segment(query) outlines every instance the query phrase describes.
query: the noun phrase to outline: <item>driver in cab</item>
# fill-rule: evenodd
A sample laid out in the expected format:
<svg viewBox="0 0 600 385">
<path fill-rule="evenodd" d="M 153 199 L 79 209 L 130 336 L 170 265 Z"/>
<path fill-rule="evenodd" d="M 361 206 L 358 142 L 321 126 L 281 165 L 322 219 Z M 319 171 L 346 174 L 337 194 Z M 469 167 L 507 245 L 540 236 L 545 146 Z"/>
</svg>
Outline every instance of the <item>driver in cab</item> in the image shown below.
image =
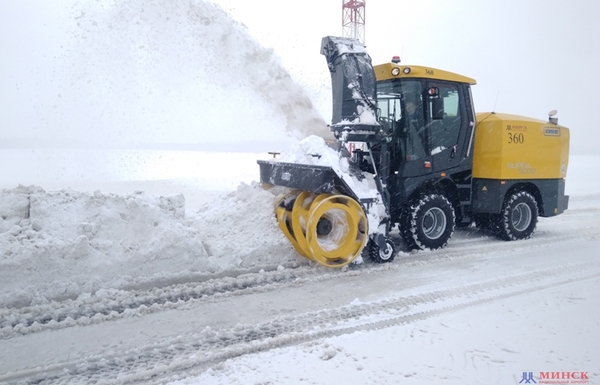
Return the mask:
<svg viewBox="0 0 600 385">
<path fill-rule="evenodd" d="M 420 102 L 419 104 L 415 98 L 406 98 L 404 105 L 404 114 L 398 123 L 399 135 L 403 143 L 403 151 L 406 156 L 406 160 L 413 160 L 425 157 L 426 155 L 423 138 L 424 122 L 424 117 L 422 108 L 419 108 Z"/>
</svg>

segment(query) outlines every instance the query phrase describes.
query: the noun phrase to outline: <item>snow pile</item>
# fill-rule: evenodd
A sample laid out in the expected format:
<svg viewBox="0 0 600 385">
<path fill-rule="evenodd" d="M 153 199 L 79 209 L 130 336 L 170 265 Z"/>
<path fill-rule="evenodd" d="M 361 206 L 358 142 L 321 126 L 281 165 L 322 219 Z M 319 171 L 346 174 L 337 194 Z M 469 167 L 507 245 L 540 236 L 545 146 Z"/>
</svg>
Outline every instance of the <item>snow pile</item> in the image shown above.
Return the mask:
<svg viewBox="0 0 600 385">
<path fill-rule="evenodd" d="M 45 192 L 42 188 L 20 186 L 14 189 L 0 191 L 0 210 L 1 221 L 0 232 L 0 278 L 3 288 L 0 298 L 0 304 L 26 305 L 32 300 L 57 299 L 77 296 L 83 291 L 92 292 L 101 287 L 121 287 L 155 279 L 161 279 L 184 270 L 193 270 L 203 267 L 200 262 L 206 253 L 202 246 L 198 232 L 184 223 L 184 197 L 180 195 L 165 197 L 149 197 L 142 194 L 123 196 L 108 195 L 100 193 L 88 194 L 65 190 L 54 192 Z"/>
<path fill-rule="evenodd" d="M 295 263 L 298 259 L 277 227 L 273 215 L 274 194 L 263 190 L 259 187 L 242 184 L 236 191 L 207 206 L 197 214 L 186 215 L 184 195 L 160 196 L 148 196 L 141 193 L 118 195 L 99 193 L 82 193 L 69 190 L 47 192 L 38 187 L 20 187 L 0 192 L 0 306 L 20 306 L 77 297 L 83 294 L 111 288 L 123 289 L 151 285 L 158 286 L 193 279 L 195 274 L 207 274 L 259 266 L 271 266 L 286 262 Z"/>
<path fill-rule="evenodd" d="M 193 217 L 193 225 L 202 235 L 202 242 L 213 264 L 225 268 L 249 268 L 257 266 L 275 266 L 288 263 L 307 263 L 307 261 L 297 255 L 279 228 L 274 213 L 274 208 L 278 198 L 285 192 L 279 188 L 272 188 L 269 192 L 256 183 L 249 184 L 241 183 L 235 191 L 223 195 L 214 201 L 203 206 Z"/>
<path fill-rule="evenodd" d="M 377 188 L 373 179 L 368 177 L 362 180 L 350 175 L 350 167 L 348 158 L 340 156 L 340 153 L 336 151 L 328 145 L 323 138 L 312 135 L 292 145 L 290 151 L 282 153 L 278 161 L 331 167 L 352 189 L 357 194 L 359 198 L 373 198 L 378 196 Z M 365 172 L 364 176 L 369 176 Z"/>
<path fill-rule="evenodd" d="M 293 144 L 289 151 L 283 152 L 277 160 L 284 162 L 308 164 L 330 166 L 338 169 L 347 171 L 348 167 L 348 163 L 341 159 L 338 152 L 328 146 L 324 139 L 322 137 L 314 136 L 310 136 Z"/>
</svg>

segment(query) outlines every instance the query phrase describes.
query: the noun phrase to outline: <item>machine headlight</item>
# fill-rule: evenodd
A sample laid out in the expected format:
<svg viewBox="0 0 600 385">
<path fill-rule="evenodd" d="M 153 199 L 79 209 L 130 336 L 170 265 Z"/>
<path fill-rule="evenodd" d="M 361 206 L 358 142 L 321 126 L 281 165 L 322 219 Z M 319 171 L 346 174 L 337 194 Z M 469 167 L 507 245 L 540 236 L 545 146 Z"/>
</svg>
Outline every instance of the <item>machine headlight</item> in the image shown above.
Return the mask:
<svg viewBox="0 0 600 385">
<path fill-rule="evenodd" d="M 400 72 L 400 69 L 397 67 L 396 67 L 392 69 L 391 74 L 394 76 L 398 76 Z"/>
</svg>

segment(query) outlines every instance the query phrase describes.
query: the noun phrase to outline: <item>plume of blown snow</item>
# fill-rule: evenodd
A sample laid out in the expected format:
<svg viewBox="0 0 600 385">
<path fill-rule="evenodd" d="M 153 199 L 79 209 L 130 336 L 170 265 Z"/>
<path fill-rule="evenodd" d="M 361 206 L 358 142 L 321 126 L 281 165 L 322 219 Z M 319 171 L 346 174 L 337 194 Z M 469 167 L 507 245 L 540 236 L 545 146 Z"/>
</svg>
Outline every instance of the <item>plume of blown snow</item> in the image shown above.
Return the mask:
<svg viewBox="0 0 600 385">
<path fill-rule="evenodd" d="M 244 25 L 234 20 L 219 6 L 203 0 L 177 1 L 146 0 L 104 1 L 79 0 L 72 5 L 67 21 L 72 26 L 58 54 L 44 65 L 52 67 L 51 76 L 38 79 L 38 91 L 32 98 L 39 98 L 34 114 L 20 114 L 29 117 L 30 122 L 20 122 L 23 127 L 36 126 L 36 137 L 43 136 L 59 141 L 79 140 L 88 143 L 194 143 L 300 139 L 310 135 L 330 136 L 327 125 L 314 106 L 308 94 L 291 76 L 273 50 L 262 46 L 253 39 Z"/>
</svg>

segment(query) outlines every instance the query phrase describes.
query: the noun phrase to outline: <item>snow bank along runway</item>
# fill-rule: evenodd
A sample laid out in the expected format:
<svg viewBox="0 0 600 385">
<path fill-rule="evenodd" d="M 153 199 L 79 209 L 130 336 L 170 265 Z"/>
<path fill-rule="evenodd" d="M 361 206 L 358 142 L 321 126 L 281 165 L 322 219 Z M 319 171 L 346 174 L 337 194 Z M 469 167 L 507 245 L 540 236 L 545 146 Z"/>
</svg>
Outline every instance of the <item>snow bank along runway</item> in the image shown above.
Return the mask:
<svg viewBox="0 0 600 385">
<path fill-rule="evenodd" d="M 290 251 L 286 240 L 281 238 L 272 213 L 275 196 L 256 185 L 241 184 L 237 190 L 206 205 L 197 213 L 185 213 L 185 200 L 183 194 L 157 197 L 138 193 L 126 195 L 105 194 L 100 192 L 84 193 L 67 190 L 48 192 L 36 187 L 22 187 L 0 191 L 0 242 L 0 279 L 3 289 L 0 295 L 0 306 L 21 307 L 56 300 L 74 299 L 106 290 L 161 286 L 174 282 L 193 281 L 227 270 L 244 269 L 263 266 L 268 269 L 274 264 L 294 263 L 298 258 Z"/>
</svg>

